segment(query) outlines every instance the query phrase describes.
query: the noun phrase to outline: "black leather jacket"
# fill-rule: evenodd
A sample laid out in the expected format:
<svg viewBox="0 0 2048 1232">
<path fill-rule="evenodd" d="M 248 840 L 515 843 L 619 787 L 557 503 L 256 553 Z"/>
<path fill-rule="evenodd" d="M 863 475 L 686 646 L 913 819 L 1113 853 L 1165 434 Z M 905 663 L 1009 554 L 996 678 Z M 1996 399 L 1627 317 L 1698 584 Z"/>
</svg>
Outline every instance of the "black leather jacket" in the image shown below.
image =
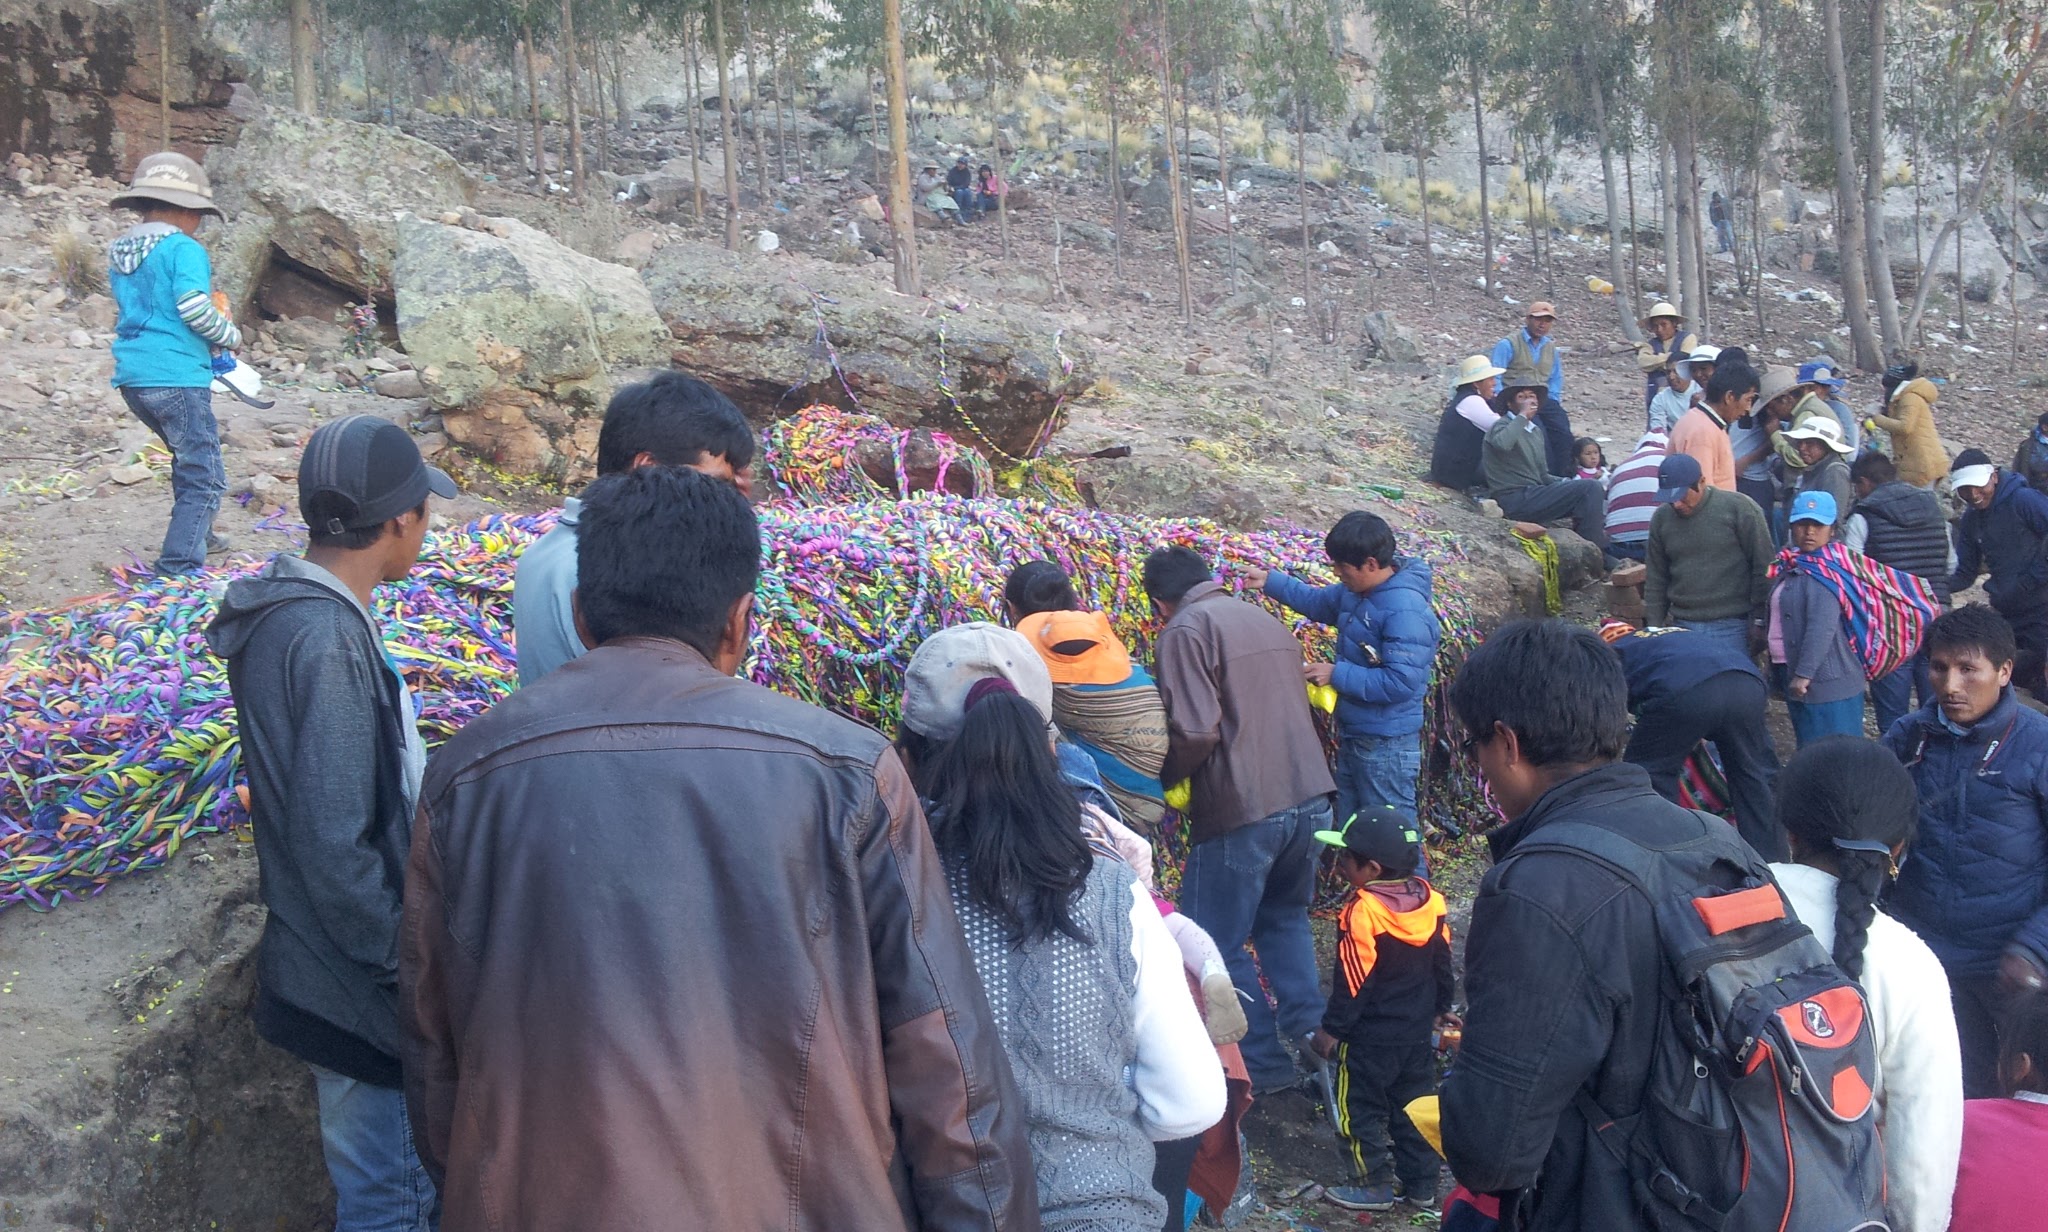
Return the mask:
<svg viewBox="0 0 2048 1232">
<path fill-rule="evenodd" d="M 420 1155 L 441 1185 L 446 1231 L 652 1228 L 1037 1230 L 1038 1204 L 1023 1112 L 922 814 L 895 751 L 874 731 L 719 672 L 682 643 L 648 638 L 611 641 L 516 694 L 453 738 L 428 768 L 409 869 L 400 965 L 407 1090 Z"/>
</svg>

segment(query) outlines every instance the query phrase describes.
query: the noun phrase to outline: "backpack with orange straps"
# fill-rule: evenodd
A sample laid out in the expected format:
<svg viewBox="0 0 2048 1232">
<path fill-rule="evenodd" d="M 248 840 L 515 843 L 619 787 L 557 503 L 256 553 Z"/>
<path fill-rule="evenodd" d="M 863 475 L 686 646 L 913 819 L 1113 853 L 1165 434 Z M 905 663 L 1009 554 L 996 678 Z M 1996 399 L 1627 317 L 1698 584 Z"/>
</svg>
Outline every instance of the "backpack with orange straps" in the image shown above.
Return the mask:
<svg viewBox="0 0 2048 1232">
<path fill-rule="evenodd" d="M 1634 1117 L 1611 1117 L 1583 1090 L 1576 1101 L 1601 1144 L 1628 1168 L 1647 1228 L 1681 1232 L 1886 1232 L 1883 1159 L 1874 1104 L 1876 1053 L 1864 995 L 1790 909 L 1767 872 L 1753 865 L 1734 890 L 1702 889 L 1678 868 L 1613 831 L 1583 822 L 1555 822 L 1514 851 L 1569 851 L 1609 866 L 1651 897 L 1665 963 L 1663 996 L 1668 1011 L 1659 1029 L 1641 1109 Z"/>
</svg>

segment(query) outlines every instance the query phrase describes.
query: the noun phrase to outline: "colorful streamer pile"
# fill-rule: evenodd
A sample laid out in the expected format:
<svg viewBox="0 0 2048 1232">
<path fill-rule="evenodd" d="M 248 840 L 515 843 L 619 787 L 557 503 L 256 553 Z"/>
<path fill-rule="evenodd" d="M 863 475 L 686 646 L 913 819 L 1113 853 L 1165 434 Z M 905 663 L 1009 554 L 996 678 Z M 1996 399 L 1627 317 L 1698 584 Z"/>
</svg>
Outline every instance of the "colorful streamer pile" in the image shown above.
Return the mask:
<svg viewBox="0 0 2048 1232">
<path fill-rule="evenodd" d="M 116 592 L 50 611 L 14 614 L 0 630 L 0 720 L 8 734 L 0 759 L 0 909 L 20 904 L 40 909 L 96 893 L 117 877 L 163 864 L 189 836 L 244 826 L 233 709 L 222 664 L 207 651 L 203 636 L 224 581 L 257 566 L 247 563 L 192 579 L 129 579 Z M 1137 654 L 1146 654 L 1156 625 L 1138 578 L 1144 555 L 1156 545 L 1183 544 L 1204 552 L 1229 586 L 1254 564 L 1328 581 L 1319 535 L 1293 528 L 1238 534 L 1201 521 L 1150 521 L 1058 505 L 925 494 L 907 500 L 825 505 L 777 504 L 760 509 L 765 559 L 748 673 L 760 683 L 892 731 L 904 665 L 924 636 L 953 622 L 997 618 L 1003 581 L 1011 567 L 1031 559 L 1055 559 L 1073 574 L 1083 599 L 1108 611 Z M 510 603 L 515 561 L 524 546 L 554 523 L 550 514 L 493 517 L 432 537 L 421 565 L 404 583 L 381 589 L 378 604 L 395 658 L 419 695 L 429 744 L 437 744 L 513 688 L 515 678 Z M 1453 747 L 1440 696 L 1432 698 L 1432 766 L 1422 811 L 1438 824 L 1467 829 L 1484 820 L 1483 804 Z M 1475 645 L 1476 635 L 1460 596 L 1440 579 L 1439 598 L 1446 629 L 1440 678 Z M 1310 655 L 1329 655 L 1328 630 L 1300 628 Z M 1407 545 L 1441 558 L 1449 545 L 1434 538 Z"/>
</svg>

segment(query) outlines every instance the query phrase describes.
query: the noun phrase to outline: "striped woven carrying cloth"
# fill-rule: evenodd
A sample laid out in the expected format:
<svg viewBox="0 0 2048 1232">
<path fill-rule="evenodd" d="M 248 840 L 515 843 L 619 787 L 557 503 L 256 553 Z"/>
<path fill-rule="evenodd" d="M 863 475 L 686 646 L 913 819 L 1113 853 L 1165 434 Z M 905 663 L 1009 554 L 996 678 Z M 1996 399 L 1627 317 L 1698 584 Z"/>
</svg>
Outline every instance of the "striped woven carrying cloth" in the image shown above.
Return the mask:
<svg viewBox="0 0 2048 1232">
<path fill-rule="evenodd" d="M 1905 664 L 1920 648 L 1927 626 L 1941 610 L 1936 596 L 1926 580 L 1882 564 L 1833 541 L 1814 553 L 1803 553 L 1789 547 L 1782 551 L 1769 572 L 1773 581 L 1791 571 L 1802 572 L 1820 582 L 1839 600 L 1848 637 L 1864 668 L 1866 679 L 1875 681 Z"/>
</svg>

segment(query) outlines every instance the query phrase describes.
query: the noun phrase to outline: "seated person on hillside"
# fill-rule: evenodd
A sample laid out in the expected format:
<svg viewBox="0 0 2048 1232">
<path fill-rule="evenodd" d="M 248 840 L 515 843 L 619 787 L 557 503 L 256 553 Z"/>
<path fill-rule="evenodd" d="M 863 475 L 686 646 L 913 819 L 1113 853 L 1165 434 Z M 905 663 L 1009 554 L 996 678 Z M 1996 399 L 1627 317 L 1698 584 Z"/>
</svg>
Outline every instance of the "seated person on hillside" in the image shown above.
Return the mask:
<svg viewBox="0 0 2048 1232">
<path fill-rule="evenodd" d="M 1457 383 L 1438 425 L 1432 449 L 1429 481 L 1467 493 L 1485 485 L 1483 458 L 1485 432 L 1501 418 L 1491 403 L 1498 392 L 1498 378 L 1504 371 L 1480 354 L 1464 358 L 1454 379 Z"/>
<path fill-rule="evenodd" d="M 971 220 L 980 214 L 973 176 L 967 155 L 957 156 L 955 164 L 946 174 L 946 187 L 953 197 L 961 213 L 963 220 Z"/>
<path fill-rule="evenodd" d="M 1485 433 L 1484 463 L 1490 495 L 1508 518 L 1540 524 L 1570 518 L 1574 531 L 1600 549 L 1610 570 L 1618 563 L 1610 552 L 1605 529 L 1605 489 L 1595 481 L 1557 478 L 1546 470 L 1543 435 L 1536 419 L 1541 404 L 1540 389 L 1525 387 L 1510 390 L 1512 410 Z"/>
<path fill-rule="evenodd" d="M 1007 185 L 990 164 L 982 164 L 977 170 L 975 190 L 977 206 L 984 213 L 997 212 L 1008 189 Z"/>
<path fill-rule="evenodd" d="M 1168 732 L 1163 704 L 1153 678 L 1132 660 L 1102 611 L 1083 611 L 1067 574 L 1051 561 L 1033 561 L 1016 568 L 1005 583 L 1005 604 L 1012 623 L 1045 662 L 1054 683 L 1053 716 L 1064 740 L 1090 756 L 1123 821 L 1143 835 L 1155 834 L 1166 809 L 1160 775 L 1167 752 Z"/>
<path fill-rule="evenodd" d="M 1645 558 L 1651 520 L 1658 506 L 1659 469 L 1668 451 L 1668 438 L 1661 432 L 1646 432 L 1638 441 L 1633 451 L 1612 473 L 1606 485 L 1605 526 L 1613 555 L 1639 562 Z"/>
</svg>

